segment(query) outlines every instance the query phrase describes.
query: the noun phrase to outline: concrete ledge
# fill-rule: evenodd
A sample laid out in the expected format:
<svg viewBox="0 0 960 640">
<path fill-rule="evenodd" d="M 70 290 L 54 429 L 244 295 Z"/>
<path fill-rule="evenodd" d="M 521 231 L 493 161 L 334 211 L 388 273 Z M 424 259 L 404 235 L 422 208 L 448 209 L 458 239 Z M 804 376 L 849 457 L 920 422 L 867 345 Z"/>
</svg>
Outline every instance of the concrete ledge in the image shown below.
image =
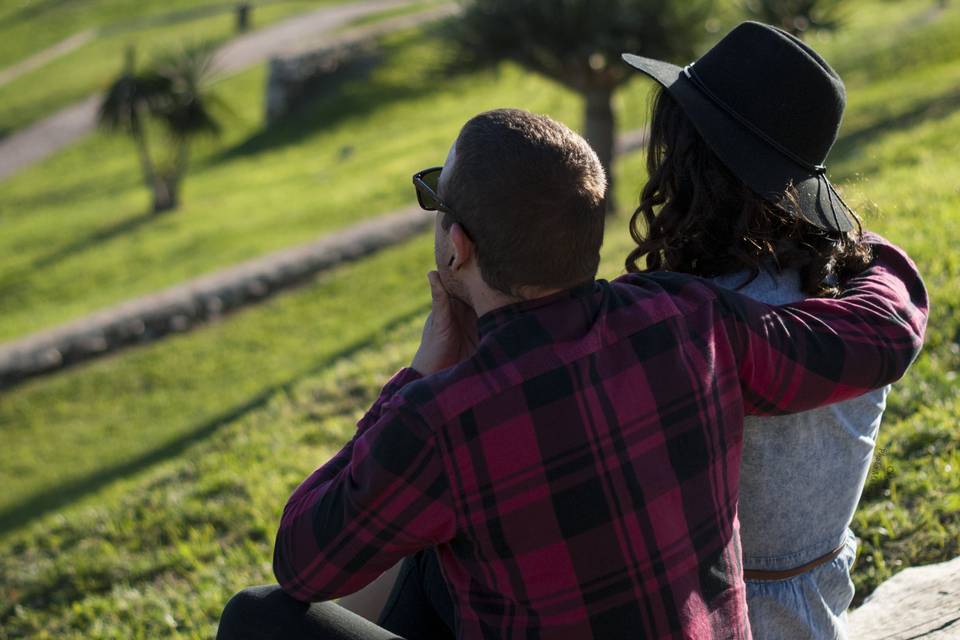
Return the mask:
<svg viewBox="0 0 960 640">
<path fill-rule="evenodd" d="M 363 222 L 306 245 L 278 251 L 143 297 L 134 299 L 60 326 L 0 345 L 0 389 L 12 386 L 30 377 L 46 373 L 132 345 L 153 340 L 173 332 L 181 332 L 196 324 L 215 319 L 226 312 L 266 297 L 278 291 L 305 281 L 315 274 L 398 243 L 432 226 L 435 217 L 417 207 Z"/>
<path fill-rule="evenodd" d="M 960 638 L 960 557 L 948 562 L 906 569 L 880 585 L 861 607 L 849 613 L 849 638 L 859 640 L 943 640 Z"/>
</svg>

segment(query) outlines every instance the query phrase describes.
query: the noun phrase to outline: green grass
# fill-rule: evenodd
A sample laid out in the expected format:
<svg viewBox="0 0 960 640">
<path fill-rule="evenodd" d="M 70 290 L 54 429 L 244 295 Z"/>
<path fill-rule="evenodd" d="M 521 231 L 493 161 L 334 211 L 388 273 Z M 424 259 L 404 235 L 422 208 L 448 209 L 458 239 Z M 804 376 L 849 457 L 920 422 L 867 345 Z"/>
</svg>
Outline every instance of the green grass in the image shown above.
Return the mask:
<svg viewBox="0 0 960 640">
<path fill-rule="evenodd" d="M 0 341 L 63 322 L 92 311 L 264 253 L 311 240 L 327 232 L 412 203 L 410 177 L 416 170 L 442 161 L 461 124 L 480 109 L 519 104 L 555 115 L 566 122 L 580 123 L 580 103 L 572 94 L 552 83 L 505 65 L 496 75 L 436 79 L 436 60 L 443 50 L 412 32 L 387 38 L 385 63 L 371 76 L 331 88 L 327 96 L 274 130 L 261 131 L 265 69 L 263 65 L 218 84 L 216 89 L 234 110 L 221 141 L 201 144 L 186 182 L 182 209 L 159 217 L 145 216 L 149 196 L 141 184 L 137 160 L 131 141 L 99 133 L 0 185 Z M 620 98 L 627 109 L 622 126 L 638 126 L 645 92 L 638 82 Z"/>
<path fill-rule="evenodd" d="M 86 45 L 0 87 L 0 133 L 14 131 L 53 113 L 72 103 L 104 90 L 123 68 L 125 52 L 128 46 L 136 48 L 138 64 L 146 64 L 154 54 L 188 44 L 206 41 L 220 44 L 235 36 L 235 17 L 229 10 L 188 20 L 169 23 L 161 19 L 165 14 L 155 15 L 161 7 L 168 11 L 193 7 L 190 3 L 181 2 L 168 8 L 158 3 L 150 3 L 153 10 L 138 22 L 107 31 Z M 252 28 L 262 27 L 294 14 L 318 8 L 337 0 L 286 0 L 254 9 L 252 13 Z M 105 15 L 135 15 L 136 4 L 128 2 L 120 10 Z M 61 5 L 79 7 L 80 3 L 62 1 Z M 100 16 L 95 7 L 90 10 L 92 16 Z M 41 30 L 47 22 L 53 22 L 52 18 L 40 24 Z M 89 23 L 89 17 L 78 24 Z"/>
<path fill-rule="evenodd" d="M 419 331 L 419 321 L 401 323 L 394 331 L 373 331 L 362 350 L 329 366 L 322 373 L 275 393 L 262 407 L 226 425 L 175 458 L 119 482 L 69 510 L 70 518 L 54 517 L 4 545 L 0 565 L 0 638 L 212 638 L 220 609 L 237 585 L 270 582 L 270 550 L 280 507 L 291 489 L 349 436 L 352 425 L 385 376 L 405 364 Z"/>
<path fill-rule="evenodd" d="M 291 489 L 348 438 L 354 423 L 390 373 L 407 363 L 415 348 L 428 295 L 423 275 L 433 258 L 426 235 L 200 330 L 33 381 L 0 396 L 0 430 L 4 435 L 0 471 L 0 637 L 113 638 L 210 637 L 225 598 L 241 586 L 271 580 L 269 563 L 278 515 Z M 850 83 L 850 111 L 830 170 L 866 217 L 867 225 L 903 245 L 918 262 L 933 297 L 926 349 L 907 377 L 895 386 L 881 432 L 877 474 L 870 478 L 853 527 L 864 542 L 854 573 L 859 599 L 897 569 L 957 556 L 960 537 L 960 406 L 954 389 L 960 364 L 960 260 L 954 248 L 960 243 L 960 160 L 954 151 L 960 135 L 960 112 L 942 107 L 952 99 L 949 79 L 960 67 L 960 54 L 924 58 L 910 69 L 884 75 L 868 68 Z M 439 158 L 457 127 L 442 123 L 434 140 L 409 150 L 393 143 L 398 130 L 377 132 L 401 165 Z M 601 275 L 615 276 L 630 245 L 622 214 L 609 227 Z M 643 178 L 643 159 L 636 153 L 619 164 L 619 202 L 629 204 Z M 840 60 L 865 37 L 855 22 L 843 33 L 822 44 L 828 58 Z M 390 193 L 397 180 L 397 200 L 407 200 L 409 168 L 371 178 L 367 186 Z M 890 23 L 906 24 L 929 3 L 882 4 Z M 442 94 L 405 96 L 382 108 L 397 115 L 408 105 L 444 104 Z M 544 111 L 575 122 L 578 104 L 560 91 Z M 491 81 L 491 93 L 533 82 L 509 67 Z M 641 87 L 634 87 L 621 104 L 640 123 Z M 254 164 L 238 165 L 232 186 L 258 178 Z M 944 28 L 939 21 L 903 32 L 922 41 L 922 30 Z M 507 103 L 527 107 L 532 94 L 519 94 Z M 285 185 L 292 190 L 303 176 L 290 175 Z M 413 40 L 400 39 L 399 48 L 416 47 Z"/>
<path fill-rule="evenodd" d="M 86 0 L 82 2 L 57 0 L 35 0 L 30 2 L 4 2 L 0 7 L 0 67 L 11 65 L 76 33 L 88 29 L 102 29 L 131 22 L 155 19 L 170 13 L 223 3 L 215 0 L 117 0 Z"/>
<path fill-rule="evenodd" d="M 350 429 L 387 376 L 411 359 L 429 301 L 425 275 L 432 265 L 432 235 L 425 235 L 207 328 L 28 384 L 10 393 L 0 407 L 0 429 L 10 436 L 0 459 L 1 483 L 20 499 L 0 502 L 0 604 L 0 639 L 29 633 L 41 637 L 154 637 L 176 631 L 186 637 L 210 636 L 211 625 L 235 585 L 270 580 L 269 555 L 277 515 L 291 488 L 349 437 Z M 603 273 L 610 278 L 621 271 L 624 218 L 613 220 Z M 49 515 L 28 526 L 23 521 L 44 512 Z M 45 484 L 37 486 L 37 470 L 42 470 Z"/>
<path fill-rule="evenodd" d="M 0 505 L 0 531 L 41 507 L 63 503 L 62 491 L 78 495 L 125 474 L 131 466 L 146 466 L 168 448 L 195 437 L 204 437 L 217 424 L 266 391 L 306 374 L 349 344 L 380 329 L 394 317 L 403 317 L 422 306 L 423 296 L 411 295 L 411 283 L 423 280 L 432 254 L 427 243 L 422 241 L 345 268 L 304 289 L 280 297 L 207 328 L 97 362 L 51 378 L 38 380 L 7 394 L 0 407 L 0 425 L 7 445 L 0 452 L 0 484 L 5 487 Z M 93 455 L 74 456 L 80 450 Z"/>
<path fill-rule="evenodd" d="M 895 571 L 910 566 L 960 556 L 960 432 L 960 404 L 956 395 L 957 375 L 960 370 L 960 257 L 955 249 L 960 243 L 960 225 L 956 224 L 960 203 L 960 165 L 956 153 L 956 141 L 960 135 L 960 111 L 945 114 L 933 109 L 924 120 L 911 119 L 909 126 L 894 125 L 862 140 L 857 156 L 862 160 L 839 166 L 843 172 L 860 176 L 855 190 L 865 209 L 873 211 L 871 226 L 900 242 L 918 262 L 931 294 L 932 311 L 924 352 L 905 380 L 893 389 L 878 444 L 888 452 L 878 456 L 878 473 L 869 479 L 864 498 L 855 520 L 855 530 L 864 542 L 854 576 L 859 599 Z M 948 92 L 943 99 L 953 100 Z"/>
</svg>

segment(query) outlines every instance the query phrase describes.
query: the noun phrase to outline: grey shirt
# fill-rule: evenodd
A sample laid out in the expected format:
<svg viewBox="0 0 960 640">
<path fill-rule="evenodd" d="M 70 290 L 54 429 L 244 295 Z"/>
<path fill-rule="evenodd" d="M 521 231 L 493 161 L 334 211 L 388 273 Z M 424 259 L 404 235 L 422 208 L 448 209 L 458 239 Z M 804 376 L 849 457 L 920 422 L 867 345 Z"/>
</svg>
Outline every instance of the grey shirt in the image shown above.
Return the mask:
<svg viewBox="0 0 960 640">
<path fill-rule="evenodd" d="M 746 417 L 740 485 L 739 516 L 745 569 L 764 570 L 782 570 L 799 566 L 827 553 L 843 543 L 869 471 L 877 434 L 889 387 L 885 387 L 855 399 L 799 414 L 777 417 Z M 765 272 L 738 291 L 758 300 L 773 304 L 785 304 L 803 299 L 798 271 L 788 270 L 774 277 Z M 746 273 L 715 278 L 717 284 L 733 290 L 747 278 Z"/>
</svg>

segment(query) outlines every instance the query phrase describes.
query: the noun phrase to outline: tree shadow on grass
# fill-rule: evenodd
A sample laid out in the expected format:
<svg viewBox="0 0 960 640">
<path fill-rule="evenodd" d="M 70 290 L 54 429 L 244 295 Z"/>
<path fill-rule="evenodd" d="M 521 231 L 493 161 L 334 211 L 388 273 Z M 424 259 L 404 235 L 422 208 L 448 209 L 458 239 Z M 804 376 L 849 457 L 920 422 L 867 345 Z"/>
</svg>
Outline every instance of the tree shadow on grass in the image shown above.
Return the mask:
<svg viewBox="0 0 960 640">
<path fill-rule="evenodd" d="M 224 426 L 252 411 L 262 407 L 279 392 L 290 392 L 295 385 L 305 377 L 319 373 L 336 362 L 350 357 L 374 343 L 379 336 L 424 315 L 428 309 L 428 305 L 421 305 L 404 312 L 389 320 L 385 325 L 330 355 L 321 359 L 308 368 L 286 381 L 268 387 L 252 398 L 227 410 L 219 415 L 158 447 L 134 458 L 90 473 L 82 477 L 66 481 L 63 485 L 33 493 L 0 510 L 0 537 L 29 523 L 52 511 L 62 508 L 122 478 L 183 454 L 190 447 L 208 438 Z"/>
<path fill-rule="evenodd" d="M 147 212 L 120 221 L 101 228 L 86 236 L 69 243 L 35 259 L 32 263 L 32 269 L 40 269 L 52 266 L 59 262 L 76 254 L 81 253 L 102 243 L 107 242 L 119 236 L 130 233 L 163 216 L 151 212 Z"/>
<path fill-rule="evenodd" d="M 148 211 L 100 228 L 87 235 L 68 243 L 38 257 L 26 264 L 0 275 L 0 297 L 9 297 L 24 289 L 28 284 L 29 279 L 37 275 L 37 271 L 54 266 L 63 260 L 91 249 L 122 235 L 130 233 L 160 217 Z"/>
<path fill-rule="evenodd" d="M 15 211 L 20 215 L 32 215 L 37 208 L 55 206 L 67 202 L 75 202 L 107 193 L 114 193 L 125 189 L 145 187 L 142 178 L 134 178 L 129 169 L 121 169 L 100 175 L 93 179 L 86 177 L 69 182 L 58 176 L 56 180 L 52 179 L 33 192 L 15 195 L 5 202 L 0 213 L 0 220 Z"/>
<path fill-rule="evenodd" d="M 839 165 L 849 159 L 863 146 L 886 134 L 916 126 L 927 121 L 943 119 L 955 113 L 960 107 L 960 90 L 954 89 L 948 92 L 921 101 L 908 110 L 879 120 L 853 131 L 846 132 L 840 137 L 831 153 L 831 161 Z M 839 172 L 832 178 L 840 181 L 853 177 L 853 171 Z"/>
<path fill-rule="evenodd" d="M 31 259 L 27 258 L 17 267 L 5 272 L 0 271 L 0 297 L 10 296 L 27 286 L 28 280 L 37 275 L 36 270 L 51 266 L 66 258 L 136 229 L 152 220 L 152 214 L 141 213 L 101 227 L 82 237 L 73 240 Z M 125 169 L 111 173 L 98 181 L 82 180 L 65 186 L 45 188 L 34 193 L 16 197 L 0 206 L 0 224 L 7 220 L 35 215 L 37 209 L 68 202 L 77 202 L 103 192 L 117 192 L 135 184 Z"/>
</svg>

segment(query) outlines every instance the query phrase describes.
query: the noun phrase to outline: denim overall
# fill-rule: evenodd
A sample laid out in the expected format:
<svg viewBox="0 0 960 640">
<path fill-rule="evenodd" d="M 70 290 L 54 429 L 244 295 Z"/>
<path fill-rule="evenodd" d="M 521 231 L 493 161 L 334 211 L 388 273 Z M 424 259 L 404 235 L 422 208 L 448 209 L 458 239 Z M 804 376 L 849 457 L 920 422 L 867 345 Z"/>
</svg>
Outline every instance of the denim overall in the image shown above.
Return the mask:
<svg viewBox="0 0 960 640">
<path fill-rule="evenodd" d="M 856 556 L 857 541 L 849 527 L 869 471 L 879 426 L 889 386 L 855 399 L 799 414 L 777 417 L 746 417 L 739 504 L 744 569 L 757 570 L 785 570 L 800 566 L 843 546 L 839 556 L 796 577 L 774 581 L 746 580 L 750 624 L 756 640 L 847 639 L 845 612 L 855 592 L 849 573 Z M 762 271 L 756 279 L 738 291 L 770 304 L 784 304 L 804 298 L 797 270 L 787 270 L 775 276 Z M 741 273 L 714 279 L 716 283 L 733 290 L 749 276 Z"/>
</svg>

